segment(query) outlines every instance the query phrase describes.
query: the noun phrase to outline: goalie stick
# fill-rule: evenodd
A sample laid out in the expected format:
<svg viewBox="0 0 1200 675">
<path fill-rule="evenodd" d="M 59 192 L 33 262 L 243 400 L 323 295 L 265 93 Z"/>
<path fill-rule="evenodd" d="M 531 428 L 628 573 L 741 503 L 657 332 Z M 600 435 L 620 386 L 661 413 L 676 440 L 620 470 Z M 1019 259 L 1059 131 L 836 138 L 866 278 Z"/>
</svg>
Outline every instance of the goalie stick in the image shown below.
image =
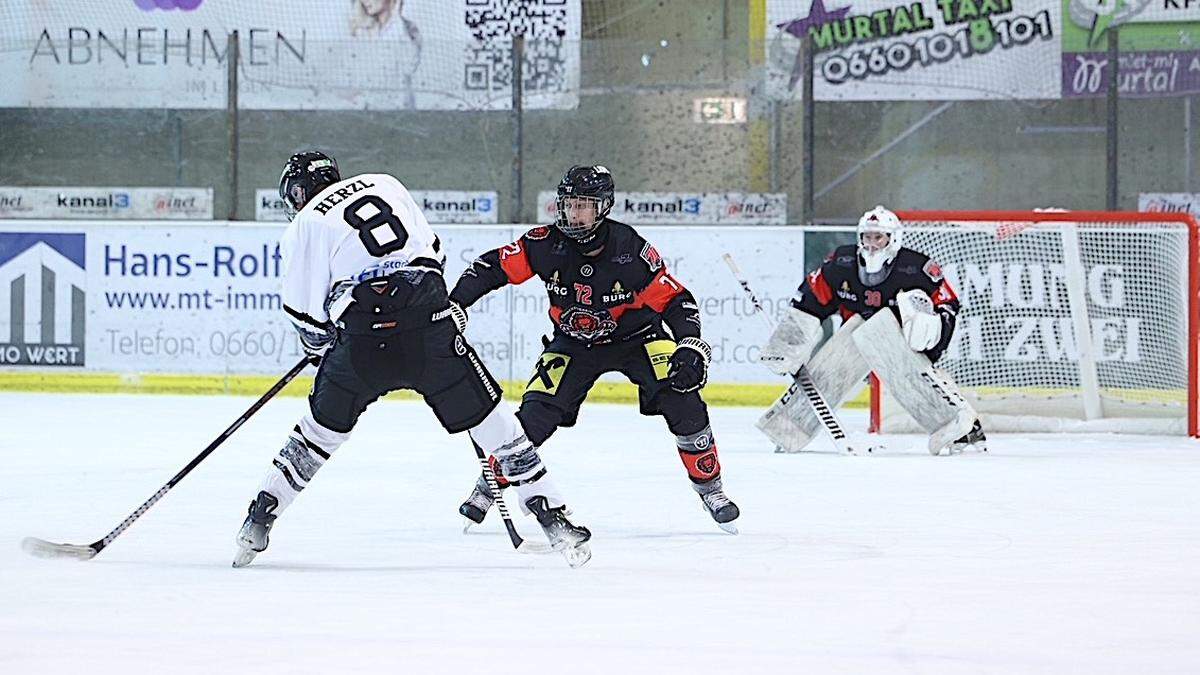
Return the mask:
<svg viewBox="0 0 1200 675">
<path fill-rule="evenodd" d="M 835 446 L 841 451 L 848 454 L 854 454 L 855 450 L 844 431 L 836 415 L 812 380 L 805 366 L 801 365 L 797 372 L 793 374 L 794 381 L 780 399 L 785 401 L 794 395 L 799 389 L 809 402 L 817 418 Z M 761 303 L 729 253 L 724 253 L 723 258 L 751 304 L 754 312 L 759 315 L 771 330 L 775 329 L 775 323 Z"/>
<path fill-rule="evenodd" d="M 307 356 L 294 366 L 235 421 L 188 464 L 115 528 L 102 538 L 88 545 L 58 544 L 33 537 L 27 537 L 21 541 L 22 549 L 34 556 L 47 558 L 68 557 L 83 560 L 90 560 L 103 550 L 165 495 L 271 399 L 285 387 L 312 361 Z"/>
<path fill-rule="evenodd" d="M 523 538 L 518 532 L 508 510 L 497 480 L 490 464 L 481 448 L 472 439 L 472 443 L 481 466 L 483 475 L 494 498 L 499 512 L 513 546 L 518 552 L 539 554 L 554 552 L 548 543 L 533 542 Z"/>
</svg>

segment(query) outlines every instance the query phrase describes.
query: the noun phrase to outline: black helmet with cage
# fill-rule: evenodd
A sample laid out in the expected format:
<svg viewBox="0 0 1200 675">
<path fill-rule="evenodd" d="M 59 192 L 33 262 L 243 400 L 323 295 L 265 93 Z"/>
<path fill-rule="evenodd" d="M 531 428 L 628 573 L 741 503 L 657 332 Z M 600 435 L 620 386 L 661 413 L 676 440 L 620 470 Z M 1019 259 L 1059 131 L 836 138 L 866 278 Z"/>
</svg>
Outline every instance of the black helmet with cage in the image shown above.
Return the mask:
<svg viewBox="0 0 1200 675">
<path fill-rule="evenodd" d="M 577 165 L 570 168 L 564 175 L 558 186 L 556 199 L 557 213 L 555 225 L 563 234 L 574 242 L 580 250 L 586 253 L 602 248 L 604 237 L 604 221 L 614 205 L 615 184 L 611 174 L 606 167 L 599 165 L 589 166 Z"/>
<path fill-rule="evenodd" d="M 289 220 L 293 219 L 306 203 L 325 188 L 341 180 L 340 174 L 336 161 L 332 157 L 317 151 L 305 151 L 294 154 L 290 157 L 281 174 L 279 185 L 279 194 L 285 205 L 285 211 Z"/>
</svg>

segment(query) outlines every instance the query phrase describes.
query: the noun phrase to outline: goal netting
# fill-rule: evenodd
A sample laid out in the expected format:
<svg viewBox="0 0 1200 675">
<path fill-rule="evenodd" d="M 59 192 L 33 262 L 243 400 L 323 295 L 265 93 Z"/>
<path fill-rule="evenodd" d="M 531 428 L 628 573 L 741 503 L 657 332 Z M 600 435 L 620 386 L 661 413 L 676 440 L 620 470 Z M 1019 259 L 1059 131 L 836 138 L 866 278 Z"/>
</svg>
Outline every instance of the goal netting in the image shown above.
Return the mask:
<svg viewBox="0 0 1200 675">
<path fill-rule="evenodd" d="M 989 430 L 1032 431 L 1102 431 L 1196 435 L 1197 251 L 1197 223 L 1188 214 L 1081 212 L 899 212 L 904 223 L 903 244 L 933 257 L 963 303 L 954 337 L 938 366 L 951 374 L 980 411 Z M 914 421 L 886 394 L 886 386 L 872 387 L 872 426 L 881 431 L 916 431 Z"/>
</svg>

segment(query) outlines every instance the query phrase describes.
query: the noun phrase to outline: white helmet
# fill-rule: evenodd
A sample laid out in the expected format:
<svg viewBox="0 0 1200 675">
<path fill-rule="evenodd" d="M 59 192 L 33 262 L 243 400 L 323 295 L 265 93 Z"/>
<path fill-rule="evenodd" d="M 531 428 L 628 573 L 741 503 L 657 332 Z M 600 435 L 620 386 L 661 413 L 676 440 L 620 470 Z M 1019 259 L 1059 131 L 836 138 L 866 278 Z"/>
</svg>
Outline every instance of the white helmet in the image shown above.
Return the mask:
<svg viewBox="0 0 1200 675">
<path fill-rule="evenodd" d="M 868 273 L 877 273 L 893 260 L 901 247 L 902 231 L 901 223 L 896 214 L 882 206 L 878 206 L 862 215 L 857 225 L 857 249 L 861 264 Z M 881 233 L 887 236 L 886 241 L 877 236 L 868 236 L 868 233 Z"/>
</svg>

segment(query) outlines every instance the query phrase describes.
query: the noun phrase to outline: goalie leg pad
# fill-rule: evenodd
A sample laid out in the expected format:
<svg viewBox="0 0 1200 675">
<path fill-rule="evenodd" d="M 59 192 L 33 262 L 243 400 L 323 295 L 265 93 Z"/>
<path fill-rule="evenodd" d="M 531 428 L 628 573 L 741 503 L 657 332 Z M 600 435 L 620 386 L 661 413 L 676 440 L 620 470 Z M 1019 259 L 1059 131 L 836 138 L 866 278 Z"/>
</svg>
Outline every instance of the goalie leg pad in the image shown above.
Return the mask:
<svg viewBox="0 0 1200 675">
<path fill-rule="evenodd" d="M 830 406 L 835 409 L 859 390 L 869 369 L 852 337 L 863 323 L 861 317 L 853 316 L 823 345 L 806 365 L 809 375 Z M 756 426 L 780 448 L 788 452 L 800 452 L 819 432 L 821 424 L 800 387 L 797 380 L 784 393 L 759 419 Z"/>
<path fill-rule="evenodd" d="M 899 325 L 891 311 L 880 311 L 864 324 L 853 336 L 863 357 L 895 398 L 930 436 L 929 451 L 936 455 L 949 443 L 970 431 L 977 414 L 961 394 L 957 386 L 947 374 L 934 368 L 928 357 L 913 351 L 903 336 Z"/>
</svg>

